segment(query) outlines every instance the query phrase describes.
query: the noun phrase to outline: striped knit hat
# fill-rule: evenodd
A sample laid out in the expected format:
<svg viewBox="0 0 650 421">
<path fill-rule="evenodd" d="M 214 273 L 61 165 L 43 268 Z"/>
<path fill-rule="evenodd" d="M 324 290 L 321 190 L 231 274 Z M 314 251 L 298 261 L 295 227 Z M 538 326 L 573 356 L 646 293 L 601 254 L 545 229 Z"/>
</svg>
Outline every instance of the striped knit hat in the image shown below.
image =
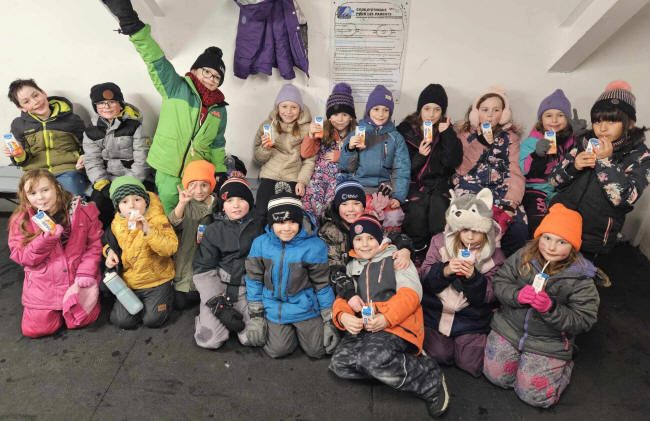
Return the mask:
<svg viewBox="0 0 650 421">
<path fill-rule="evenodd" d="M 145 201 L 148 208 L 150 201 L 149 195 L 147 192 L 142 182 L 133 176 L 121 176 L 114 179 L 111 184 L 109 191 L 109 195 L 116 209 L 117 209 L 121 200 L 130 195 L 136 195 L 142 197 Z"/>
<path fill-rule="evenodd" d="M 337 210 L 343 202 L 350 200 L 356 200 L 361 202 L 365 208 L 366 204 L 366 195 L 362 185 L 358 181 L 354 180 L 346 180 L 348 181 L 343 181 L 337 184 L 333 201 L 334 206 Z"/>
<path fill-rule="evenodd" d="M 597 112 L 617 109 L 624 113 L 632 120 L 636 122 L 636 99 L 634 95 L 631 91 L 631 86 L 627 82 L 620 80 L 616 80 L 607 85 L 604 92 L 598 97 L 591 110 L 592 117 Z"/>
<path fill-rule="evenodd" d="M 352 248 L 354 238 L 359 235 L 365 233 L 372 235 L 377 241 L 377 242 L 381 244 L 383 240 L 383 233 L 381 224 L 378 219 L 371 215 L 365 214 L 360 217 L 350 226 L 349 233 L 349 237 L 350 247 Z"/>
<path fill-rule="evenodd" d="M 224 202 L 228 199 L 232 197 L 239 197 L 248 202 L 250 208 L 252 209 L 254 204 L 253 194 L 246 180 L 238 177 L 231 177 L 226 180 L 221 187 L 219 191 L 219 196 Z"/>
<path fill-rule="evenodd" d="M 267 210 L 267 223 L 270 225 L 287 221 L 289 220 L 297 223 L 301 225 L 304 213 L 304 209 L 301 200 L 292 193 L 288 184 L 284 187 L 285 182 L 277 182 L 275 188 L 276 193 L 271 198 L 268 203 Z"/>
<path fill-rule="evenodd" d="M 354 103 L 351 87 L 346 83 L 338 83 L 333 88 L 332 92 L 327 100 L 326 107 L 326 115 L 328 119 L 334 114 L 343 112 L 349 114 L 352 118 L 356 118 Z"/>
</svg>

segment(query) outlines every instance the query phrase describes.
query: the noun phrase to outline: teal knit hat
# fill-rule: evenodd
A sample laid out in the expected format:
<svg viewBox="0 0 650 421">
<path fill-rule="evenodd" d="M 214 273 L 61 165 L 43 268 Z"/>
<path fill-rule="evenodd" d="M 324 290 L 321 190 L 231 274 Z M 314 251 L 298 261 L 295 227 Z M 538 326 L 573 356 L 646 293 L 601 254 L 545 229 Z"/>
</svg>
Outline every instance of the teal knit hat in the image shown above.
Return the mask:
<svg viewBox="0 0 650 421">
<path fill-rule="evenodd" d="M 149 206 L 150 202 L 149 195 L 146 190 L 144 184 L 136 178 L 132 176 L 121 176 L 114 179 L 111 183 L 109 194 L 112 201 L 117 210 L 120 201 L 129 195 L 137 195 L 141 197 L 145 200 L 147 207 Z"/>
</svg>

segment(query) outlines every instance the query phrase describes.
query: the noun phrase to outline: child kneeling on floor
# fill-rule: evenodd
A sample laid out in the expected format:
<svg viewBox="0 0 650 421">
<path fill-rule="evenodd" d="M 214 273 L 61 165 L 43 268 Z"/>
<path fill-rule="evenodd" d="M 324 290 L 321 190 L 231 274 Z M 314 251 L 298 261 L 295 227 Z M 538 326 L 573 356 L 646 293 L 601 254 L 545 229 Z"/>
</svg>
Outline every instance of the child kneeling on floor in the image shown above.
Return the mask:
<svg viewBox="0 0 650 421">
<path fill-rule="evenodd" d="M 331 322 L 331 308 L 334 296 L 329 280 L 329 271 L 326 245 L 316 234 L 315 227 L 306 216 L 299 198 L 291 194 L 290 183 L 277 183 L 275 187 L 285 190 L 276 193 L 268 202 L 267 225 L 265 233 L 254 240 L 246 262 L 246 285 L 250 319 L 246 326 L 247 338 L 251 346 L 261 346 L 270 357 L 277 358 L 291 354 L 299 344 L 308 357 L 317 358 L 333 351 L 338 342 L 338 335 Z"/>
<path fill-rule="evenodd" d="M 227 340 L 231 332 L 236 333 L 241 344 L 249 345 L 244 325 L 248 322 L 248 306 L 245 294 L 245 261 L 254 239 L 263 232 L 263 220 L 253 217 L 253 194 L 245 180 L 241 178 L 231 177 L 222 186 L 219 191 L 219 196 L 222 202 L 223 211 L 214 213 L 214 222 L 207 226 L 204 236 L 194 257 L 193 267 L 194 271 L 193 282 L 200 295 L 201 301 L 199 313 L 195 320 L 195 329 L 194 338 L 199 347 L 214 349 L 220 348 Z"/>
<path fill-rule="evenodd" d="M 22 294 L 23 313 L 21 326 L 23 335 L 34 338 L 54 334 L 64 323 L 68 329 L 80 328 L 94 322 L 100 314 L 100 306 L 98 301 L 99 267 L 101 260 L 101 224 L 98 219 L 99 213 L 94 204 L 83 202 L 79 196 L 73 198 L 62 186 L 51 172 L 45 169 L 36 169 L 25 172 L 18 183 L 18 194 L 19 204 L 9 220 L 8 244 L 12 260 L 24 267 L 25 277 Z M 52 224 L 37 224 L 33 217 L 40 211 L 44 212 Z"/>
<path fill-rule="evenodd" d="M 178 239 L 164 212 L 161 202 L 156 194 L 146 191 L 142 182 L 131 176 L 122 176 L 113 180 L 110 187 L 110 196 L 117 211 L 109 229 L 104 236 L 104 253 L 107 269 L 113 269 L 121 265 L 121 275 L 127 285 L 143 303 L 144 309 L 136 315 L 131 315 L 117 299 L 110 314 L 110 322 L 123 329 L 135 329 L 141 322 L 146 326 L 152 328 L 163 326 L 171 311 L 174 295 L 172 281 L 175 275 L 174 263 L 172 258 L 178 247 Z"/>
<path fill-rule="evenodd" d="M 381 223 L 371 215 L 364 215 L 350 226 L 350 236 L 355 258 L 346 265 L 350 288 L 337 297 L 333 307 L 333 321 L 338 328 L 347 332 L 332 357 L 329 368 L 339 377 L 347 379 L 361 379 L 374 378 L 398 390 L 410 392 L 425 400 L 429 414 L 433 417 L 438 417 L 446 411 L 449 399 L 444 376 L 436 362 L 421 354 L 424 337 L 423 315 L 421 306 L 422 290 L 416 269 L 413 262 L 404 270 L 395 270 L 392 257 L 395 247 L 383 242 Z"/>
<path fill-rule="evenodd" d="M 580 254 L 582 227 L 582 218 L 579 213 L 566 208 L 561 204 L 554 204 L 534 233 L 534 239 L 507 260 L 494 278 L 494 294 L 501 304 L 500 310 L 494 315 L 485 351 L 484 374 L 493 383 L 504 388 L 513 388 L 520 399 L 532 406 L 548 408 L 558 402 L 561 394 L 568 385 L 573 367 L 573 351 L 575 335 L 590 330 L 598 318 L 599 295 L 593 280 L 596 270 L 592 263 Z"/>
</svg>

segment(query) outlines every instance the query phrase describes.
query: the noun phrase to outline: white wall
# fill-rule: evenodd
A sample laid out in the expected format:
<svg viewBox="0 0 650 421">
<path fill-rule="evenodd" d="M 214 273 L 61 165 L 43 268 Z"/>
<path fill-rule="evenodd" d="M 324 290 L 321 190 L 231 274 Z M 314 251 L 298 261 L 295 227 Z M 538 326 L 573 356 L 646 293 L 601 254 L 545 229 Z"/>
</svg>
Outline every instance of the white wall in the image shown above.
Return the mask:
<svg viewBox="0 0 650 421">
<path fill-rule="evenodd" d="M 401 103 L 396 106 L 395 118 L 399 120 L 414 110 L 419 92 L 427 83 L 438 82 L 445 86 L 450 97 L 449 116 L 460 120 L 471 101 L 486 87 L 496 83 L 504 85 L 509 91 L 515 118 L 527 131 L 533 123 L 539 101 L 556 88 L 563 88 L 582 116 L 586 117 L 595 98 L 609 81 L 620 78 L 628 81 L 636 92 L 639 123 L 650 124 L 650 55 L 647 44 L 650 39 L 650 5 L 644 8 L 572 73 L 548 73 L 548 69 L 564 34 L 559 25 L 580 0 L 521 1 L 497 0 L 482 2 L 467 0 L 411 0 L 410 23 Z M 88 94 L 92 84 L 111 80 L 120 85 L 127 99 L 145 112 L 145 131 L 152 133 L 156 124 L 160 101 L 148 77 L 144 66 L 126 37 L 113 32 L 118 25 L 99 0 L 20 1 L 0 0 L 2 15 L 0 22 L 3 62 L 0 66 L 0 85 L 5 86 L 16 77 L 33 77 L 50 95 L 63 95 L 72 100 L 78 113 L 87 118 L 90 108 Z M 228 71 L 222 88 L 230 105 L 226 148 L 249 163 L 252 153 L 252 140 L 257 125 L 269 112 L 278 89 L 284 82 L 277 74 L 240 80 L 231 75 L 238 14 L 237 4 L 229 0 L 156 0 L 164 16 L 155 17 L 145 0 L 133 0 L 142 20 L 152 24 L 154 35 L 180 74 L 185 72 L 199 53 L 210 44 L 220 46 L 224 51 Z M 331 2 L 324 0 L 298 0 L 309 21 L 311 79 L 299 74 L 294 82 L 302 88 L 307 106 L 322 112 L 329 91 L 328 58 L 331 22 Z M 625 232 L 641 243 L 650 256 L 650 222 L 646 216 L 650 207 L 650 193 L 646 193 L 629 218 Z M 0 101 L 0 120 L 7 130 L 17 112 L 7 99 Z"/>
</svg>

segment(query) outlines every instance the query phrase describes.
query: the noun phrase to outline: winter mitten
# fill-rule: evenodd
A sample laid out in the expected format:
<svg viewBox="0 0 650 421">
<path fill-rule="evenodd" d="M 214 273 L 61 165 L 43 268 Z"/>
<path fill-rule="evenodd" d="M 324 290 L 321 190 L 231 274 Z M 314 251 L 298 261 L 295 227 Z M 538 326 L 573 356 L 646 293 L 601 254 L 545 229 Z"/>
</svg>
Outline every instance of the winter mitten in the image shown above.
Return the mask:
<svg viewBox="0 0 650 421">
<path fill-rule="evenodd" d="M 393 189 L 391 185 L 387 183 L 381 183 L 378 188 L 378 192 L 387 197 L 390 197 L 391 193 L 392 193 Z"/>
<path fill-rule="evenodd" d="M 93 286 L 97 284 L 97 280 L 95 278 L 86 276 L 80 276 L 76 277 L 74 282 L 81 288 L 87 288 Z"/>
<path fill-rule="evenodd" d="M 216 317 L 230 331 L 238 333 L 244 329 L 243 315 L 231 305 L 223 294 L 218 296 L 215 296 L 206 302 L 206 305 Z"/>
<path fill-rule="evenodd" d="M 354 280 L 350 277 L 344 272 L 340 270 L 335 270 L 330 275 L 330 282 L 334 287 L 336 295 L 345 299 L 345 300 L 349 300 L 355 293 L 355 287 Z"/>
<path fill-rule="evenodd" d="M 570 121 L 571 126 L 573 131 L 573 136 L 577 139 L 583 136 L 587 133 L 587 121 L 584 119 L 580 119 L 577 112 L 577 108 L 573 108 L 573 117 Z"/>
<path fill-rule="evenodd" d="M 527 285 L 520 289 L 517 295 L 517 301 L 521 304 L 531 304 L 535 299 L 537 294 L 531 284 L 527 284 Z"/>
<path fill-rule="evenodd" d="M 547 313 L 553 306 L 553 301 L 548 295 L 545 291 L 539 291 L 534 298 L 530 304 L 532 307 L 540 313 Z"/>
<path fill-rule="evenodd" d="M 496 206 L 493 206 L 493 218 L 498 224 L 501 230 L 502 236 L 506 232 L 509 226 L 512 221 L 512 217 L 509 215 L 502 209 Z"/>
<path fill-rule="evenodd" d="M 102 0 L 114 16 L 118 19 L 120 27 L 120 32 L 126 35 L 131 35 L 137 32 L 145 26 L 143 22 L 139 19 L 138 15 L 133 8 L 130 0 Z"/>
<path fill-rule="evenodd" d="M 250 319 L 246 326 L 246 335 L 250 346 L 263 346 L 266 342 L 268 328 L 266 319 L 264 317 L 264 308 L 262 302 L 249 302 L 249 311 Z"/>
<path fill-rule="evenodd" d="M 323 329 L 324 327 L 324 347 L 327 354 L 332 354 L 339 342 L 339 338 L 338 333 L 336 329 L 332 323 L 332 316 L 331 309 L 322 309 L 320 313 L 322 318 L 324 322 Z"/>
<path fill-rule="evenodd" d="M 93 189 L 101 192 L 110 188 L 110 181 L 105 179 L 103 179 L 98 181 L 93 184 Z"/>
<path fill-rule="evenodd" d="M 384 210 L 390 202 L 390 197 L 379 192 L 371 194 L 371 206 L 375 213 L 377 218 L 380 220 L 384 220 Z"/>
<path fill-rule="evenodd" d="M 535 153 L 538 157 L 543 158 L 547 155 L 547 153 L 550 148 L 550 142 L 547 138 L 542 138 L 537 141 L 535 149 Z"/>
<path fill-rule="evenodd" d="M 49 232 L 49 236 L 57 238 L 57 239 L 60 238 L 61 234 L 63 233 L 64 229 L 60 224 L 56 224 L 55 227 L 54 231 Z"/>
</svg>

